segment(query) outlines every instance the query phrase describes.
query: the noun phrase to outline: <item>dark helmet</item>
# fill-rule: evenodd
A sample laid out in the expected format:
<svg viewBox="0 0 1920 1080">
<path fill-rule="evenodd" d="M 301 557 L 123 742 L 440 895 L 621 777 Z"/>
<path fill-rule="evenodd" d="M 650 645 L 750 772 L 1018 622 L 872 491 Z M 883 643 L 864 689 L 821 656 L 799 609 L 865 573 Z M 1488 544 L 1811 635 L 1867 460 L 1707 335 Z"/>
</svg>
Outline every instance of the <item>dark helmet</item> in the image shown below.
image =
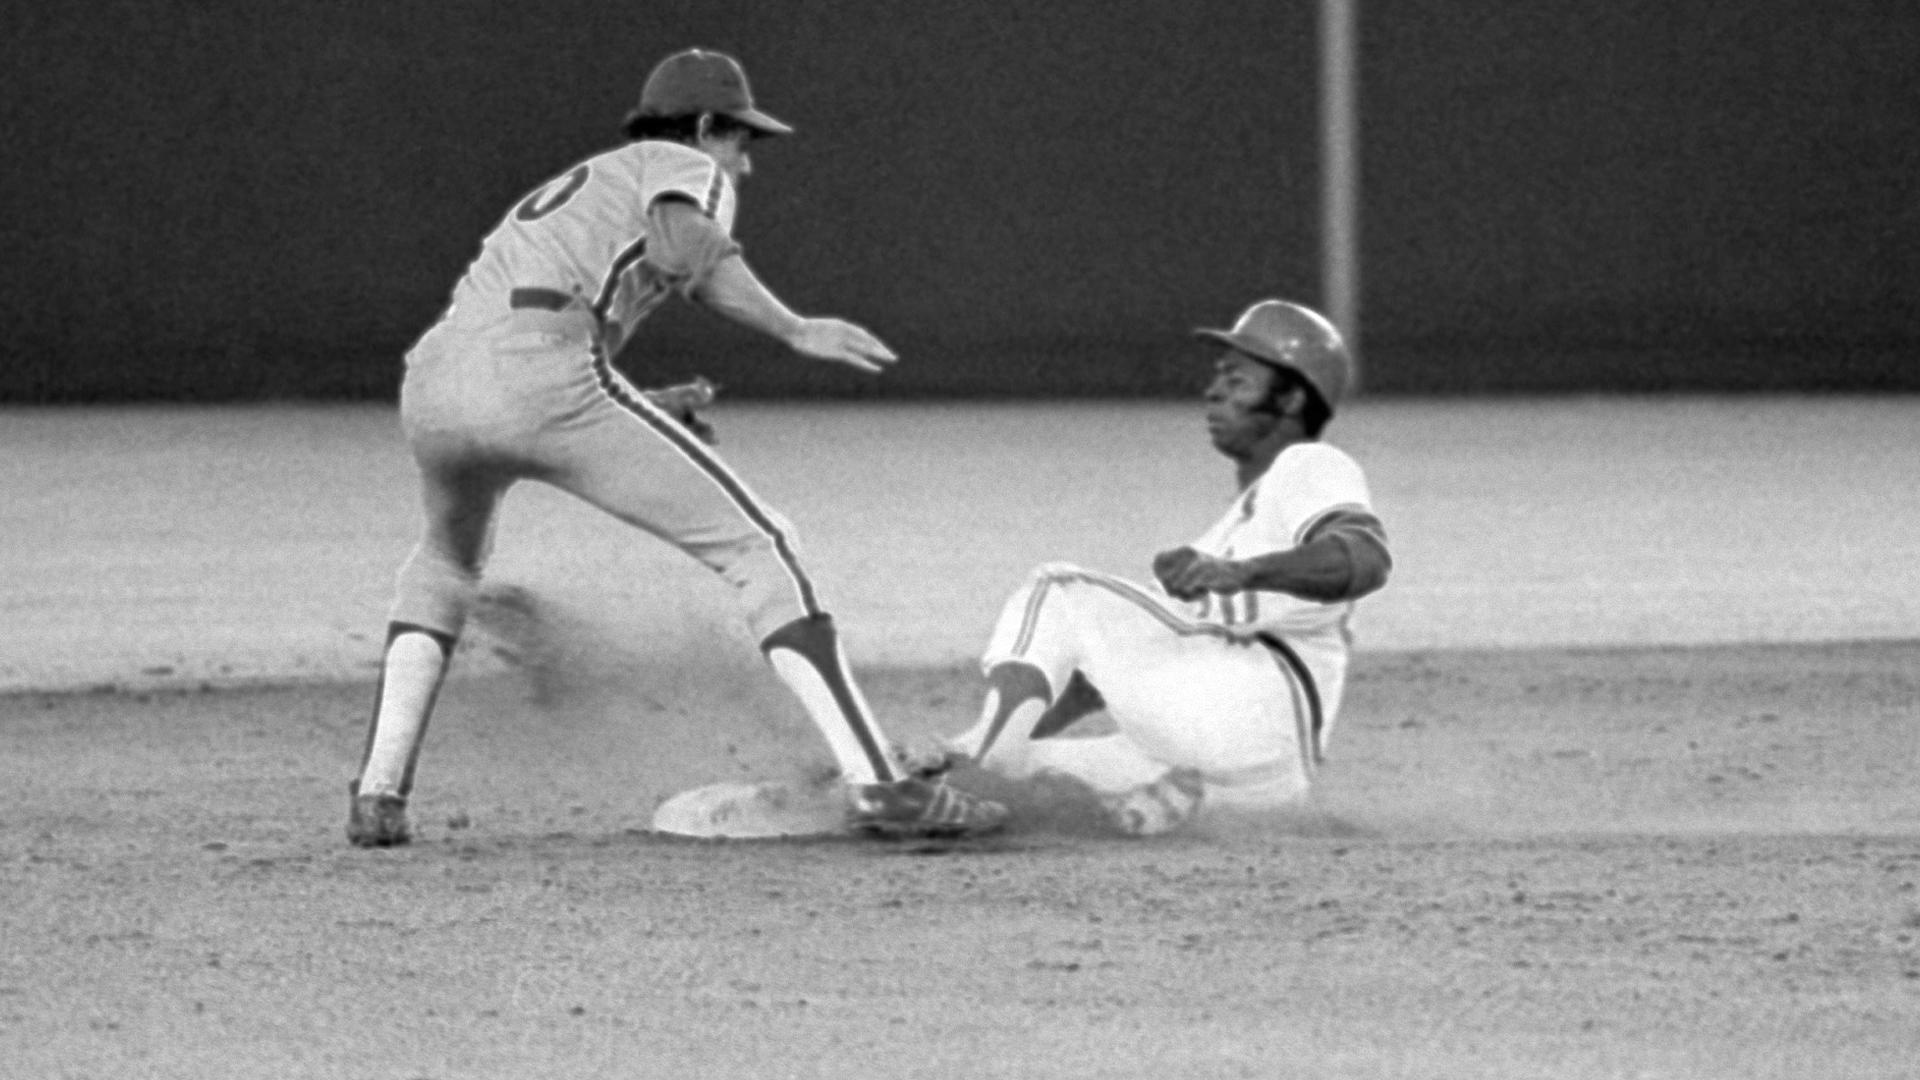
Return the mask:
<svg viewBox="0 0 1920 1080">
<path fill-rule="evenodd" d="M 1325 317 L 1299 304 L 1278 300 L 1264 300 L 1247 309 L 1230 330 L 1196 328 L 1194 336 L 1217 341 L 1254 359 L 1297 374 L 1319 394 L 1331 413 L 1337 410 L 1351 382 L 1352 363 L 1347 348 L 1338 330 Z"/>
</svg>

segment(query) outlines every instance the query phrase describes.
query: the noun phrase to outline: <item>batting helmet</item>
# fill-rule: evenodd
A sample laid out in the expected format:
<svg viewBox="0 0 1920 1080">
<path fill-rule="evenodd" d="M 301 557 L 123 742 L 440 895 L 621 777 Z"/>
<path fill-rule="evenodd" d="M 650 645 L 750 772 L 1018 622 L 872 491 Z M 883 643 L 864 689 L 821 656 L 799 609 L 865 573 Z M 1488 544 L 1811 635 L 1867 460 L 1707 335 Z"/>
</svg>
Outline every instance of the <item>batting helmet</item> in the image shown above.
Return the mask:
<svg viewBox="0 0 1920 1080">
<path fill-rule="evenodd" d="M 1230 330 L 1200 328 L 1194 331 L 1196 337 L 1216 341 L 1262 362 L 1295 373 L 1317 392 L 1330 411 L 1338 409 L 1351 381 L 1351 362 L 1347 348 L 1337 329 L 1324 317 L 1304 306 L 1280 300 L 1264 300 L 1246 309 Z"/>
<path fill-rule="evenodd" d="M 691 116 L 702 113 L 721 114 L 766 135 L 791 135 L 793 128 L 754 107 L 745 72 L 735 59 L 719 52 L 694 48 L 668 56 L 655 67 L 643 87 L 639 105 L 626 117 L 629 124 L 639 118 Z"/>
</svg>

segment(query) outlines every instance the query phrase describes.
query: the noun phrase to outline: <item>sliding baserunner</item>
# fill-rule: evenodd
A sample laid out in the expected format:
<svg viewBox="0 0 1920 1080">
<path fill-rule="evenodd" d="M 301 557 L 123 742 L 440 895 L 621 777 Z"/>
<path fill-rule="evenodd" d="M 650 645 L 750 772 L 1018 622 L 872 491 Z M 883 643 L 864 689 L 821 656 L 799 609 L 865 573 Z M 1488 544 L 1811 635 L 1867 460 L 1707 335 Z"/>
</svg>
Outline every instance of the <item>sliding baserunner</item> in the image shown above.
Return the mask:
<svg viewBox="0 0 1920 1080">
<path fill-rule="evenodd" d="M 1285 806 L 1305 796 L 1341 702 L 1349 658 L 1348 624 L 1356 601 L 1384 585 L 1392 560 L 1362 469 L 1350 456 L 1319 438 L 1352 379 L 1348 350 L 1332 324 L 1306 307 L 1273 299 L 1253 305 L 1230 330 L 1199 330 L 1197 335 L 1222 346 L 1205 399 L 1210 440 L 1235 465 L 1237 492 L 1223 517 L 1198 540 L 1154 556 L 1151 586 L 1061 563 L 1039 567 L 1005 604 L 982 660 L 988 686 L 978 723 L 949 744 L 956 754 L 1013 779 L 1060 773 L 1092 786 L 1115 826 L 1133 835 L 1166 832 L 1208 805 L 1258 810 Z M 1118 730 L 1112 734 L 1076 738 L 1068 726 L 1104 706 Z"/>
</svg>

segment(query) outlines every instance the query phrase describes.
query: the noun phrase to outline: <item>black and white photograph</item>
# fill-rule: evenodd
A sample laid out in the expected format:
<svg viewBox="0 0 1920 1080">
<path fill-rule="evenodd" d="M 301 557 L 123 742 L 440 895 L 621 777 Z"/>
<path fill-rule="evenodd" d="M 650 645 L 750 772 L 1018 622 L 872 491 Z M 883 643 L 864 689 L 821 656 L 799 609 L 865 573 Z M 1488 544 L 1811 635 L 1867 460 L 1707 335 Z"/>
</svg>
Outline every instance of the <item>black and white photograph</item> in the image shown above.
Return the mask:
<svg viewBox="0 0 1920 1080">
<path fill-rule="evenodd" d="M 22 1080 L 986 1080 L 1899 1080 L 1920 1070 L 1920 6 L 1882 0 L 1460 4 L 1425 0 L 1061 0 L 1057 2 L 106 0 L 9 6 L 0 27 L 0 767 L 0 1077 Z"/>
</svg>

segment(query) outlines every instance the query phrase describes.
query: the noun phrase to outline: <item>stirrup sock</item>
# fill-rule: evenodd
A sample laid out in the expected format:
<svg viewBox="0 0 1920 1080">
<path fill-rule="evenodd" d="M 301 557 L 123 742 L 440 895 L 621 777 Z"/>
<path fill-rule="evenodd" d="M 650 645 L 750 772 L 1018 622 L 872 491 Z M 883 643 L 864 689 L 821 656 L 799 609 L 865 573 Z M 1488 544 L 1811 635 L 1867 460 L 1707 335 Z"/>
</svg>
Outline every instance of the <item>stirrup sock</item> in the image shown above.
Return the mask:
<svg viewBox="0 0 1920 1080">
<path fill-rule="evenodd" d="M 451 656 L 452 638 L 417 627 L 396 624 L 391 630 L 383 664 L 372 724 L 359 780 L 360 793 L 409 795 L 422 738 Z"/>
<path fill-rule="evenodd" d="M 1009 750 L 1029 739 L 1033 730 L 1051 703 L 1052 689 L 1044 673 L 1036 666 L 1024 661 L 1010 660 L 995 664 L 986 675 L 989 685 L 977 730 L 984 730 L 974 756 L 976 760 L 983 760 L 1002 734 L 1009 732 Z"/>
<path fill-rule="evenodd" d="M 852 783 L 891 782 L 900 776 L 887 756 L 883 736 L 850 673 L 831 616 L 819 614 L 791 621 L 768 636 L 760 645 L 776 673 L 795 695 L 826 740 L 844 778 Z"/>
</svg>

